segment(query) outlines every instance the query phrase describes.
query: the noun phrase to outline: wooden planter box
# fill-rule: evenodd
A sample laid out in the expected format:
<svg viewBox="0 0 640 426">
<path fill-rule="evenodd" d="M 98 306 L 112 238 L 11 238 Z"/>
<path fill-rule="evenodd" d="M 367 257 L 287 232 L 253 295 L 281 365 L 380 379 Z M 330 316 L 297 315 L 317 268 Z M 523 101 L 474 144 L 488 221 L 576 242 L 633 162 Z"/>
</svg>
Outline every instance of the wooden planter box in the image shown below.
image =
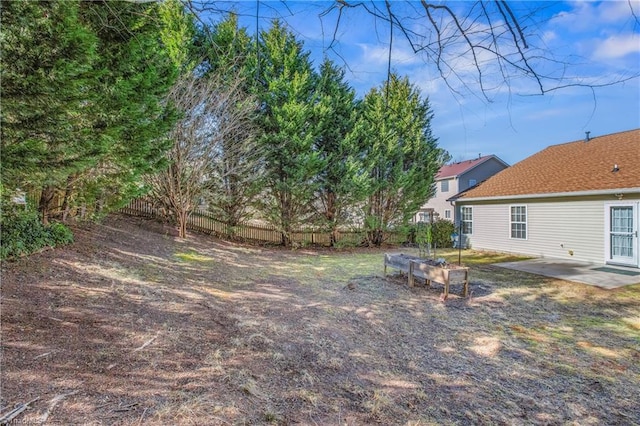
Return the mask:
<svg viewBox="0 0 640 426">
<path fill-rule="evenodd" d="M 411 287 L 415 286 L 415 277 L 423 278 L 427 286 L 430 286 L 432 281 L 443 284 L 444 288 L 443 299 L 448 298 L 450 284 L 463 284 L 463 297 L 467 297 L 469 280 L 468 274 L 469 268 L 455 265 L 438 265 L 434 261 L 414 256 L 402 254 L 384 254 L 384 270 L 386 276 L 387 267 L 391 267 L 402 271 L 408 275 L 408 285 Z"/>
</svg>

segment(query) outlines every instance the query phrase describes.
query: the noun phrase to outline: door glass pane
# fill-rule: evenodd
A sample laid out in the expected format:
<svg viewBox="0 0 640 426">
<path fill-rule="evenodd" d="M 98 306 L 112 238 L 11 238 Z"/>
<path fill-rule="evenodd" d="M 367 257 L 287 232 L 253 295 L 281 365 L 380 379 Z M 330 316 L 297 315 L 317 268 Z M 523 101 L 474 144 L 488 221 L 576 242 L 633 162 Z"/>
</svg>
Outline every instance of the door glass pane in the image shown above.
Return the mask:
<svg viewBox="0 0 640 426">
<path fill-rule="evenodd" d="M 633 257 L 632 244 L 632 239 L 631 235 L 625 235 L 611 234 L 611 253 L 613 257 Z"/>
<path fill-rule="evenodd" d="M 611 232 L 616 232 L 631 233 L 633 229 L 633 218 L 632 220 L 633 208 L 631 207 L 611 207 Z"/>
<path fill-rule="evenodd" d="M 633 258 L 633 206 L 622 206 L 620 207 L 611 207 L 610 213 L 611 221 L 610 225 L 611 229 L 610 239 L 611 253 L 611 257 L 618 257 Z"/>
</svg>

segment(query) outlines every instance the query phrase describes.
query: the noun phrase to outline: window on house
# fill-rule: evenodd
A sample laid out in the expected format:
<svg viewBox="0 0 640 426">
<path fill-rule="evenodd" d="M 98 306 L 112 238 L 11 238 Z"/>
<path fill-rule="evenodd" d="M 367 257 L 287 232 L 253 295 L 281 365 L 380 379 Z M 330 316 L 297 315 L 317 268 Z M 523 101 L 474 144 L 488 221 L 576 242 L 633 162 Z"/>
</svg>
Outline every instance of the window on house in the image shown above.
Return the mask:
<svg viewBox="0 0 640 426">
<path fill-rule="evenodd" d="M 467 207 L 463 206 L 460 211 L 461 215 L 462 233 L 469 235 L 473 233 L 473 218 L 472 207 Z"/>
<path fill-rule="evenodd" d="M 471 187 L 475 185 L 476 185 L 477 181 L 476 179 L 469 179 L 469 187 Z"/>
<path fill-rule="evenodd" d="M 441 182 L 441 192 L 448 192 L 449 190 L 449 182 L 448 180 L 444 180 L 442 181 Z"/>
<path fill-rule="evenodd" d="M 451 219 L 451 210 L 447 210 L 449 209 L 445 210 L 445 219 Z"/>
<path fill-rule="evenodd" d="M 527 239 L 527 206 L 510 206 L 510 222 L 511 238 L 518 239 Z"/>
</svg>

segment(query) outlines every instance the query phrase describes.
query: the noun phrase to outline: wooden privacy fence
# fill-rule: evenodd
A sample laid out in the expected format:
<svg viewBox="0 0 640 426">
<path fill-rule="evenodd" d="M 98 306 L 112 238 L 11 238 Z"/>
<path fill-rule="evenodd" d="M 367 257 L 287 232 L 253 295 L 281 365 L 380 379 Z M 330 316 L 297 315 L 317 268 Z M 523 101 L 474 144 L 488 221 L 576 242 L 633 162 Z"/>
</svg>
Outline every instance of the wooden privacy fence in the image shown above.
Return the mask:
<svg viewBox="0 0 640 426">
<path fill-rule="evenodd" d="M 189 230 L 211 234 L 224 238 L 236 239 L 267 243 L 280 244 L 282 240 L 281 232 L 269 224 L 243 223 L 234 227 L 215 219 L 212 214 L 204 210 L 199 209 L 191 213 L 188 219 L 187 226 Z M 289 235 L 292 243 L 302 245 L 315 245 L 330 246 L 330 233 L 325 231 L 310 227 L 303 229 L 296 229 Z M 166 213 L 160 208 L 154 207 L 152 203 L 143 199 L 135 199 L 119 211 L 122 213 L 135 216 L 153 218 L 166 218 Z M 337 243 L 341 245 L 359 245 L 365 240 L 365 231 L 357 230 L 340 230 L 337 235 Z M 392 244 L 401 244 L 407 242 L 407 236 L 400 232 L 387 232 L 385 236 L 385 242 Z"/>
</svg>

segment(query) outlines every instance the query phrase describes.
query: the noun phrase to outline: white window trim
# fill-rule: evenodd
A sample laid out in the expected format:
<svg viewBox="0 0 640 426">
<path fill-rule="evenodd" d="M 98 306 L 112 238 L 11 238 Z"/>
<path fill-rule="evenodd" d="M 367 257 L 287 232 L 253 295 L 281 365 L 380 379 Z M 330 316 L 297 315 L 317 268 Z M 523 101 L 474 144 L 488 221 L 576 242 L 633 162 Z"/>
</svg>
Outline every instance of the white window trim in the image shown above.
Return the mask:
<svg viewBox="0 0 640 426">
<path fill-rule="evenodd" d="M 442 193 L 446 193 L 450 192 L 450 181 L 449 179 L 445 179 L 441 181 L 440 182 L 440 192 Z M 446 190 L 441 189 L 446 181 Z"/>
<path fill-rule="evenodd" d="M 526 204 L 515 204 L 509 205 L 508 216 L 509 220 L 508 235 L 510 240 L 527 241 L 529 238 L 529 233 L 528 218 L 529 220 L 528 205 Z M 513 207 L 525 207 L 525 216 L 526 214 L 524 225 L 525 223 L 525 232 L 526 238 L 517 238 L 512 236 L 512 223 L 524 223 L 522 222 L 513 222 L 511 219 L 511 211 Z"/>
<path fill-rule="evenodd" d="M 473 206 L 461 206 L 460 209 L 460 232 L 465 235 L 473 235 L 473 226 L 474 222 L 473 217 Z M 471 220 L 465 221 L 464 219 L 464 215 L 462 211 L 464 208 L 470 209 L 471 215 Z M 463 223 L 465 222 L 470 222 L 471 224 L 471 233 L 464 233 L 463 230 L 464 228 Z"/>
<path fill-rule="evenodd" d="M 451 219 L 451 210 L 449 209 L 445 209 L 444 212 L 444 218 L 447 219 Z"/>
</svg>

